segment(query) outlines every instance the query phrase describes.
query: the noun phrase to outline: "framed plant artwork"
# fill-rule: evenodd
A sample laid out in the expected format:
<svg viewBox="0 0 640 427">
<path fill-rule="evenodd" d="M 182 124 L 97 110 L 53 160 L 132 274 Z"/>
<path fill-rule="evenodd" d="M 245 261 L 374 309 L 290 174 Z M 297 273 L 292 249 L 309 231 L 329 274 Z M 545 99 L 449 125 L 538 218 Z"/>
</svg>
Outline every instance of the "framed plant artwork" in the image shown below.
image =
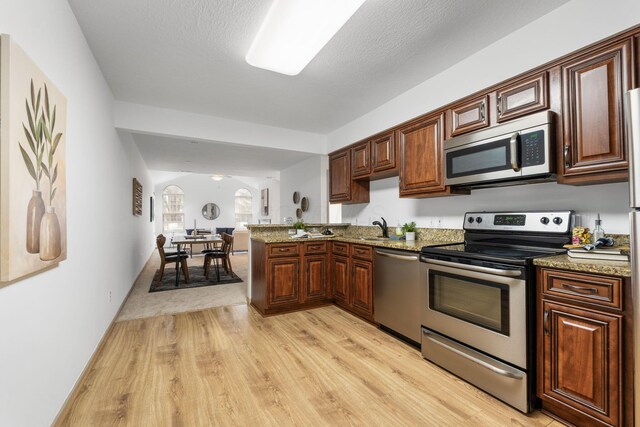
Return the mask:
<svg viewBox="0 0 640 427">
<path fill-rule="evenodd" d="M 154 198 L 152 195 L 150 198 L 150 222 L 154 222 Z"/>
<path fill-rule="evenodd" d="M 67 255 L 66 192 L 66 98 L 17 44 L 7 35 L 0 35 L 0 139 L 0 283 L 12 282 L 51 267 L 66 259 Z"/>
</svg>

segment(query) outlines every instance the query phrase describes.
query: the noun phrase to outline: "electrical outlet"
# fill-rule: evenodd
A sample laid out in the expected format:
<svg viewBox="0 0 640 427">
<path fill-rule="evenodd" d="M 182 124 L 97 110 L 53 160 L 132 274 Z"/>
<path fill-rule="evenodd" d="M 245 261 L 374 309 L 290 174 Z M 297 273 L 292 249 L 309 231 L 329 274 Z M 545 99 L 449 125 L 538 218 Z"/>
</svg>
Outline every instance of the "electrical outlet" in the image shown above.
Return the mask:
<svg viewBox="0 0 640 427">
<path fill-rule="evenodd" d="M 112 293 L 110 289 L 108 292 L 108 302 L 111 303 L 112 301 Z"/>
</svg>

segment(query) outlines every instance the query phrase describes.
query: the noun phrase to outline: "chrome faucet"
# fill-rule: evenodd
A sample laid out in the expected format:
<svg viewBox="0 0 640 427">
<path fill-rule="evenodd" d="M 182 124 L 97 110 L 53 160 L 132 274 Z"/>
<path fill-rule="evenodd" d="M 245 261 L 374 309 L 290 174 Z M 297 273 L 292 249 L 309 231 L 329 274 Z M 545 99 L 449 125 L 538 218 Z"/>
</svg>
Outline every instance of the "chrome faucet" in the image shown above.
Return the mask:
<svg viewBox="0 0 640 427">
<path fill-rule="evenodd" d="M 382 230 L 382 237 L 386 238 L 390 237 L 388 235 L 387 223 L 386 221 L 382 216 L 381 218 L 383 222 L 381 224 L 379 221 L 375 221 L 371 224 L 374 225 L 378 225 Z"/>
</svg>

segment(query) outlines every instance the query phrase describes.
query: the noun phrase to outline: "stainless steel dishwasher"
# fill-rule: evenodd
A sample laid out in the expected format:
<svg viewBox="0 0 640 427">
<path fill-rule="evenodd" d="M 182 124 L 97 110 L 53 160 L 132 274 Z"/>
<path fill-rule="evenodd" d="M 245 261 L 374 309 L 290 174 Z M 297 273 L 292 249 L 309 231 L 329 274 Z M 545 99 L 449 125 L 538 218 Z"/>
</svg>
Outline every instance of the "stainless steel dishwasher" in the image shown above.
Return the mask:
<svg viewBox="0 0 640 427">
<path fill-rule="evenodd" d="M 374 268 L 375 272 L 374 287 L 375 321 L 379 323 L 383 329 L 390 330 L 412 341 L 418 347 L 421 340 L 420 293 L 421 266 L 419 259 L 419 254 L 405 251 L 381 249 L 376 248 Z"/>
</svg>

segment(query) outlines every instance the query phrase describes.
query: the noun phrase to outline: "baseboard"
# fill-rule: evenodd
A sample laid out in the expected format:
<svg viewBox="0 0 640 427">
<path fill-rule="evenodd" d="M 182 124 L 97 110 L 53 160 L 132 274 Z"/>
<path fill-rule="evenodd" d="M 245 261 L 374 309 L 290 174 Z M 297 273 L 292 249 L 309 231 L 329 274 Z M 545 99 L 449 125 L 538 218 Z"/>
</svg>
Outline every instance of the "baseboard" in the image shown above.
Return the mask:
<svg viewBox="0 0 640 427">
<path fill-rule="evenodd" d="M 109 325 L 103 334 L 96 348 L 75 383 L 56 416 L 51 425 L 54 426 L 59 424 L 66 414 L 67 410 L 69 404 L 76 395 L 78 391 L 78 387 L 83 381 L 96 360 L 97 356 L 101 351 L 105 344 L 117 320 L 136 283 L 140 278 L 145 268 L 153 255 L 154 251 L 152 251 L 147 260 L 131 285 L 127 294 L 120 305 L 118 310 L 112 319 Z"/>
</svg>

